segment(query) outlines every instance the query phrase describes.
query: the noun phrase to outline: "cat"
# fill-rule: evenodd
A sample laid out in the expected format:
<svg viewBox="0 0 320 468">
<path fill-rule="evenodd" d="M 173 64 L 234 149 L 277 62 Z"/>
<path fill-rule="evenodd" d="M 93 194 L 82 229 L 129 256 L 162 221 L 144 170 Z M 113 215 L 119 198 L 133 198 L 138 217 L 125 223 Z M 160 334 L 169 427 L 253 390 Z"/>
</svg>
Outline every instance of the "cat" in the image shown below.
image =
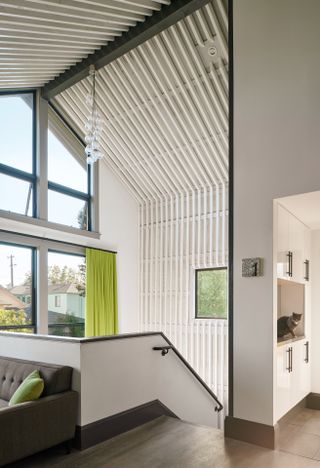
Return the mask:
<svg viewBox="0 0 320 468">
<path fill-rule="evenodd" d="M 294 332 L 295 329 L 299 324 L 301 320 L 302 314 L 293 313 L 291 316 L 284 316 L 280 317 L 277 321 L 277 334 L 278 338 L 284 337 L 285 336 L 289 334 L 294 338 L 296 336 Z"/>
</svg>

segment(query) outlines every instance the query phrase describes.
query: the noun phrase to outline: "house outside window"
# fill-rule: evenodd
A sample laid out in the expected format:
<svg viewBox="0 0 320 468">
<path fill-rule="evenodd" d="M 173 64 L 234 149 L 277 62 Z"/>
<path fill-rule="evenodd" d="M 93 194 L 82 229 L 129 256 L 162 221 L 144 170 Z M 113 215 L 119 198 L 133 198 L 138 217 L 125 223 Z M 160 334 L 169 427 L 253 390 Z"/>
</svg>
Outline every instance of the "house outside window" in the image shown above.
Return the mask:
<svg viewBox="0 0 320 468">
<path fill-rule="evenodd" d="M 35 313 L 35 297 L 34 293 L 35 273 L 35 248 L 4 243 L 0 243 L 0 330 L 19 332 L 28 332 L 32 333 L 36 332 Z"/>
<path fill-rule="evenodd" d="M 58 294 L 57 296 L 54 296 L 55 306 L 56 307 L 61 307 L 61 298 Z"/>
<path fill-rule="evenodd" d="M 63 252 L 49 251 L 48 254 L 48 314 L 49 334 L 64 336 L 75 336 L 79 337 L 84 336 L 85 312 L 85 277 L 86 273 L 85 266 L 85 257 L 81 255 L 68 254 Z"/>
</svg>

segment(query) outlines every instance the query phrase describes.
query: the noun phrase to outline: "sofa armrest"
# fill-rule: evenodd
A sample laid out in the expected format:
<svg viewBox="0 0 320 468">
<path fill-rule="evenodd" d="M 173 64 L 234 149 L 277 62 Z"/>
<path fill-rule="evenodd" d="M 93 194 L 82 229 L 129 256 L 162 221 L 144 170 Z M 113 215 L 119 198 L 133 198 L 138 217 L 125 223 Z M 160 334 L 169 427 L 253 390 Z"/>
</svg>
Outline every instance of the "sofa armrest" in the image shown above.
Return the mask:
<svg viewBox="0 0 320 468">
<path fill-rule="evenodd" d="M 74 437 L 77 414 L 78 398 L 77 392 L 71 391 L 65 392 L 41 398 L 36 401 L 23 403 L 9 407 L 2 408 L 0 411 L 0 466 L 27 456 L 73 438 Z"/>
</svg>

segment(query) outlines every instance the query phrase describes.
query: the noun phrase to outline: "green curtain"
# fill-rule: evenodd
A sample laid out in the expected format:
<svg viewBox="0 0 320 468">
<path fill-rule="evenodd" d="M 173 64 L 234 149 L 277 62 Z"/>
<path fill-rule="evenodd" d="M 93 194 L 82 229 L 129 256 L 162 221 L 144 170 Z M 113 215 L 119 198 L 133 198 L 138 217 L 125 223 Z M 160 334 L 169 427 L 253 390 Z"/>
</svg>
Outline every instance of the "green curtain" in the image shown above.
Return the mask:
<svg viewBox="0 0 320 468">
<path fill-rule="evenodd" d="M 86 309 L 85 336 L 95 336 L 111 335 L 119 333 L 118 332 L 117 274 L 116 269 L 116 254 L 88 248 L 86 251 Z"/>
</svg>

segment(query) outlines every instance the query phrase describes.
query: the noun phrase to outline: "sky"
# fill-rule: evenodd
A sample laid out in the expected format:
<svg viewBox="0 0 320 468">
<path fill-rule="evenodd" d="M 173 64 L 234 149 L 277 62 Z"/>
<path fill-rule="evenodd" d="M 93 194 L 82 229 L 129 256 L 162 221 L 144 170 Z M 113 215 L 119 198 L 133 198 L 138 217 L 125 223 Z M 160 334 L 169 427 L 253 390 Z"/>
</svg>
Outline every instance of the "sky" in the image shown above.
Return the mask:
<svg viewBox="0 0 320 468">
<path fill-rule="evenodd" d="M 0 153 L 0 163 L 5 164 L 30 173 L 32 169 L 32 112 L 29 106 L 20 97 L 12 96 L 0 96 L 0 134 L 1 138 Z M 85 192 L 87 187 L 87 177 L 86 172 L 54 135 L 49 130 L 48 137 L 48 180 Z M 15 285 L 22 283 L 26 274 L 31 268 L 31 255 L 29 249 L 0 245 L 0 285 L 5 286 L 10 283 L 10 261 L 7 257 L 12 254 L 16 257 L 13 262 L 17 265 L 14 268 Z M 29 183 L 0 174 L 0 209 L 24 214 L 29 187 Z M 51 192 L 48 196 L 48 212 L 50 221 L 78 227 L 77 214 L 83 206 L 82 201 L 56 193 Z M 50 254 L 49 261 L 60 266 L 66 265 L 76 269 L 80 262 L 78 257 L 55 254 Z M 30 209 L 28 215 L 32 214 Z"/>
</svg>

